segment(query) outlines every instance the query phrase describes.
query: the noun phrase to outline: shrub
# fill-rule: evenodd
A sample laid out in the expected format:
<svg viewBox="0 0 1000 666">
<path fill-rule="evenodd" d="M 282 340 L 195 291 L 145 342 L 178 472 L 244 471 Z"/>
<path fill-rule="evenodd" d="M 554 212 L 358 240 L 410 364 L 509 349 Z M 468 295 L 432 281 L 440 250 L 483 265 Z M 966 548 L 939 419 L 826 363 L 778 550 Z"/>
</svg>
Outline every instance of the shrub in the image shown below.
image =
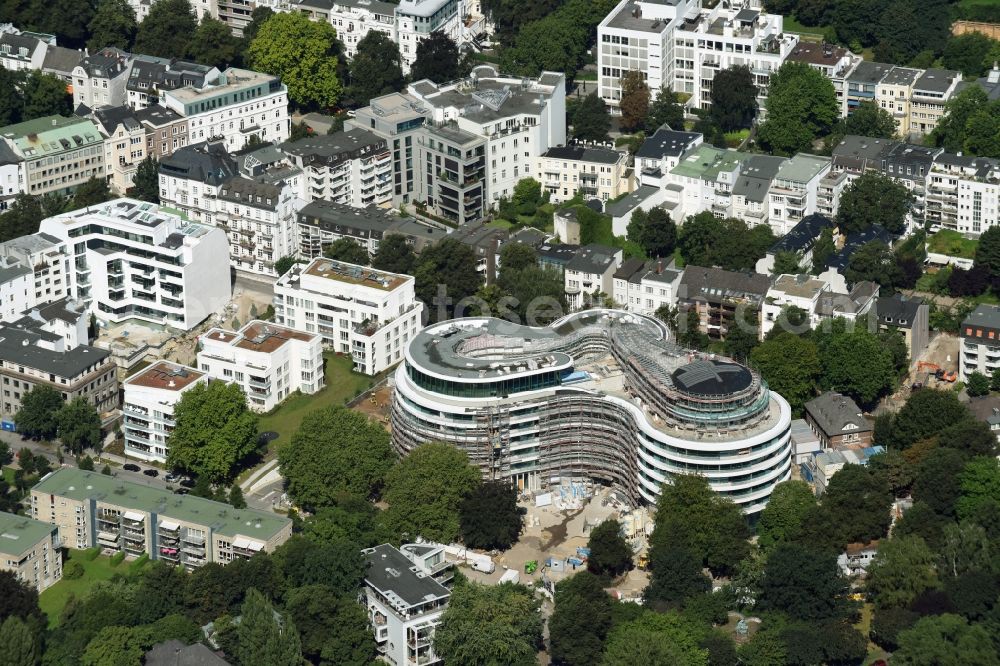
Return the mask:
<svg viewBox="0 0 1000 666">
<path fill-rule="evenodd" d="M 63 566 L 63 578 L 71 580 L 78 579 L 82 577 L 84 573 L 84 567 L 78 560 L 70 560 Z"/>
<path fill-rule="evenodd" d="M 93 561 L 95 559 L 99 556 L 101 551 L 99 547 L 94 547 L 84 551 L 84 558 L 89 561 Z"/>
<path fill-rule="evenodd" d="M 111 557 L 110 562 L 113 567 L 117 567 L 124 560 L 125 556 L 125 552 L 119 552 Z"/>
</svg>

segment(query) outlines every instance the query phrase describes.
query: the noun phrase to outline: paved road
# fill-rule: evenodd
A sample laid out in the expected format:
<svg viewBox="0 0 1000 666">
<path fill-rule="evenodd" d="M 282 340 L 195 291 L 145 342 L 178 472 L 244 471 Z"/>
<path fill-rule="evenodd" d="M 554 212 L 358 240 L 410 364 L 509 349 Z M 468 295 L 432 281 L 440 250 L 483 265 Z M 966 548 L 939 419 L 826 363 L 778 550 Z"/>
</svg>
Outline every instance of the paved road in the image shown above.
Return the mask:
<svg viewBox="0 0 1000 666">
<path fill-rule="evenodd" d="M 23 440 L 19 434 L 0 430 L 0 441 L 6 442 L 15 454 L 22 448 L 27 447 L 36 455 L 45 456 L 54 468 L 60 467 L 57 455 L 57 447 L 56 443 L 35 442 L 31 440 Z M 166 483 L 162 469 L 157 477 L 146 476 L 140 472 L 126 471 L 120 467 L 112 467 L 113 476 L 138 484 L 170 491 L 178 485 Z M 272 510 L 273 504 L 281 494 L 281 484 L 278 482 L 276 492 L 271 492 L 267 489 L 245 496 L 248 506 L 255 509 Z M 121 465 L 125 462 L 124 457 L 105 453 L 101 457 Z M 72 455 L 64 454 L 63 466 L 75 466 L 75 459 Z M 104 463 L 97 462 L 97 456 L 95 456 L 95 469 L 100 470 Z M 144 469 L 150 466 L 138 464 Z"/>
</svg>

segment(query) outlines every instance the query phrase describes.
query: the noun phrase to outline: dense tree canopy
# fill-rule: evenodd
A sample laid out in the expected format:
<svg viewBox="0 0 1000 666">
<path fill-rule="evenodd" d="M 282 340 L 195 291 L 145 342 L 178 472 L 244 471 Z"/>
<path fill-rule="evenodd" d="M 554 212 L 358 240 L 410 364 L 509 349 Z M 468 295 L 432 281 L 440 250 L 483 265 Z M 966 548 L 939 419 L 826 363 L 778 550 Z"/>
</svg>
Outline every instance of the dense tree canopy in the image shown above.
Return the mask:
<svg viewBox="0 0 1000 666">
<path fill-rule="evenodd" d="M 324 247 L 324 256 L 333 259 L 344 262 L 363 266 L 369 264 L 371 260 L 368 250 L 353 239 L 348 237 L 341 237 Z"/>
<path fill-rule="evenodd" d="M 15 415 L 15 421 L 19 432 L 30 436 L 37 436 L 47 439 L 52 439 L 56 435 L 58 427 L 58 415 L 64 403 L 58 391 L 48 386 L 42 385 L 38 385 L 21 395 L 21 407 Z"/>
<path fill-rule="evenodd" d="M 396 533 L 409 536 L 411 540 L 419 536 L 435 541 L 449 543 L 455 540 L 461 532 L 460 507 L 465 497 L 482 482 L 479 469 L 470 464 L 466 454 L 452 445 L 439 442 L 430 442 L 419 446 L 391 470 L 387 476 L 384 497 L 389 506 L 385 515 L 387 523 Z"/>
<path fill-rule="evenodd" d="M 401 90 L 404 84 L 399 47 L 389 36 L 378 30 L 371 30 L 358 42 L 356 53 L 350 64 L 350 83 L 345 92 L 352 105 L 356 107 L 366 106 L 371 99 L 393 92 Z"/>
<path fill-rule="evenodd" d="M 805 403 L 814 397 L 822 367 L 816 346 L 812 340 L 798 336 L 791 332 L 783 331 L 761 343 L 750 354 L 750 364 L 757 369 L 768 383 L 769 387 L 787 399 L 795 413 L 800 413 Z"/>
<path fill-rule="evenodd" d="M 679 228 L 677 246 L 685 263 L 703 266 L 717 266 L 730 270 L 752 270 L 759 259 L 763 257 L 776 240 L 768 224 L 749 227 L 745 221 L 736 218 L 718 219 L 709 210 L 690 217 Z"/>
<path fill-rule="evenodd" d="M 606 141 L 611 124 L 610 117 L 605 103 L 595 92 L 585 97 L 574 105 L 570 121 L 572 125 L 571 129 L 573 137 L 589 141 Z"/>
<path fill-rule="evenodd" d="M 568 666 L 590 666 L 603 647 L 603 643 L 612 624 L 613 603 L 611 597 L 605 592 L 603 579 L 587 572 L 580 572 L 557 583 L 555 590 L 555 609 L 548 623 L 552 659 L 556 663 Z M 581 624 L 580 617 L 588 620 Z"/>
<path fill-rule="evenodd" d="M 74 453 L 79 454 L 88 449 L 99 449 L 101 444 L 101 419 L 95 407 L 84 396 L 78 396 L 63 405 L 56 415 L 56 419 L 60 441 L 65 448 Z"/>
<path fill-rule="evenodd" d="M 279 458 L 282 474 L 286 480 L 288 492 L 298 504 L 310 510 L 335 503 L 338 494 L 347 492 L 366 497 L 378 496 L 396 457 L 384 428 L 361 413 L 339 406 L 333 406 L 308 413 L 289 442 L 280 447 Z"/>
<path fill-rule="evenodd" d="M 621 112 L 621 125 L 623 130 L 629 132 L 637 130 L 644 126 L 649 112 L 650 90 L 644 79 L 643 73 L 637 70 L 630 70 L 621 76 L 621 98 L 619 103 Z"/>
<path fill-rule="evenodd" d="M 759 131 L 758 138 L 761 144 L 776 153 L 789 155 L 809 149 L 814 140 L 827 134 L 839 117 L 839 109 L 833 85 L 824 75 L 807 64 L 799 62 L 786 62 L 778 71 L 771 75 L 766 103 L 767 117 Z"/>
<path fill-rule="evenodd" d="M 194 33 L 189 45 L 187 54 L 190 59 L 200 63 L 216 67 L 221 71 L 238 62 L 241 56 L 240 52 L 242 47 L 241 40 L 234 36 L 230 26 L 205 14 Z"/>
<path fill-rule="evenodd" d="M 208 384 L 201 383 L 184 392 L 174 409 L 175 427 L 171 434 L 168 455 L 168 465 L 190 471 L 216 482 L 230 479 L 236 470 L 238 464 L 258 448 L 257 416 L 249 410 L 244 392 L 239 385 L 216 381 Z"/>
<path fill-rule="evenodd" d="M 913 196 L 906 186 L 891 178 L 874 171 L 869 171 L 856 178 L 842 194 L 837 214 L 837 223 L 842 233 L 851 233 L 865 230 L 874 223 L 895 234 L 899 234 L 905 229 L 906 217 L 910 210 Z"/>
<path fill-rule="evenodd" d="M 148 14 L 139 25 L 135 40 L 135 51 L 142 54 L 166 58 L 181 58 L 187 56 L 190 44 L 198 25 L 193 8 L 187 0 L 160 0 L 150 6 Z"/>
<path fill-rule="evenodd" d="M 510 484 L 500 481 L 487 481 L 474 487 L 462 501 L 460 507 L 460 523 L 462 540 L 469 547 L 489 550 L 496 549 L 506 550 L 520 537 L 523 521 L 521 512 L 517 504 L 517 489 Z"/>
<path fill-rule="evenodd" d="M 651 102 L 646 122 L 646 131 L 651 134 L 664 125 L 678 129 L 684 127 L 684 111 L 676 95 L 667 85 L 659 90 L 655 100 Z"/>
<path fill-rule="evenodd" d="M 609 633 L 602 666 L 629 666 L 637 664 L 647 664 L 651 666 L 709 666 L 708 651 L 699 645 L 700 629 L 676 613 L 658 613 L 646 611 L 637 619 L 617 626 Z"/>
<path fill-rule="evenodd" d="M 618 576 L 632 567 L 632 550 L 628 543 L 621 534 L 621 525 L 617 520 L 609 519 L 601 523 L 592 530 L 588 542 L 590 553 L 587 562 L 588 571 L 595 574 L 605 576 Z"/>
<path fill-rule="evenodd" d="M 411 67 L 410 76 L 413 81 L 428 79 L 437 83 L 444 83 L 455 80 L 465 73 L 461 67 L 458 48 L 455 42 L 443 32 L 435 31 L 428 37 L 419 42 L 416 49 L 416 59 Z"/>
<path fill-rule="evenodd" d="M 127 0 L 99 0 L 96 5 L 95 13 L 88 26 L 90 37 L 86 45 L 92 53 L 106 47 L 115 47 L 126 51 L 130 49 L 136 34 L 137 25 L 135 12 Z"/>
<path fill-rule="evenodd" d="M 723 130 L 728 132 L 750 127 L 757 112 L 757 90 L 749 66 L 743 65 L 720 70 L 715 75 L 712 81 L 711 102 L 711 117 Z"/>
<path fill-rule="evenodd" d="M 649 257 L 668 257 L 672 255 L 677 242 L 677 226 L 663 208 L 656 207 L 647 212 L 637 207 L 633 212 L 627 230 L 628 240 L 638 243 Z"/>
<path fill-rule="evenodd" d="M 801 536 L 803 524 L 817 504 L 812 489 L 802 480 L 789 480 L 777 485 L 772 493 L 767 505 L 761 514 L 757 528 L 758 542 L 762 549 L 769 550 L 783 543 L 795 541 Z"/>
<path fill-rule="evenodd" d="M 413 273 L 416 279 L 416 294 L 428 309 L 432 321 L 444 320 L 451 317 L 456 305 L 464 299 L 475 294 L 482 282 L 482 277 L 476 269 L 476 258 L 472 249 L 467 245 L 453 238 L 446 238 L 440 242 L 424 249 L 417 260 Z"/>
<path fill-rule="evenodd" d="M 248 64 L 256 70 L 279 76 L 288 89 L 289 101 L 301 108 L 313 108 L 328 109 L 336 106 L 342 91 L 341 82 L 338 76 L 338 57 L 336 45 L 336 34 L 330 23 L 310 21 L 306 15 L 296 12 L 281 12 L 267 19 L 259 28 L 246 53 Z"/>
<path fill-rule="evenodd" d="M 399 234 L 389 234 L 384 236 L 372 260 L 372 266 L 377 269 L 398 273 L 411 274 L 416 261 L 416 256 L 406 237 Z"/>
<path fill-rule="evenodd" d="M 456 586 L 440 623 L 435 632 L 434 649 L 447 663 L 468 664 L 492 664 L 498 666 L 530 666 L 535 664 L 537 651 L 541 647 L 542 625 L 538 601 L 530 590 L 522 586 L 509 584 L 489 586 L 469 582 Z"/>
</svg>

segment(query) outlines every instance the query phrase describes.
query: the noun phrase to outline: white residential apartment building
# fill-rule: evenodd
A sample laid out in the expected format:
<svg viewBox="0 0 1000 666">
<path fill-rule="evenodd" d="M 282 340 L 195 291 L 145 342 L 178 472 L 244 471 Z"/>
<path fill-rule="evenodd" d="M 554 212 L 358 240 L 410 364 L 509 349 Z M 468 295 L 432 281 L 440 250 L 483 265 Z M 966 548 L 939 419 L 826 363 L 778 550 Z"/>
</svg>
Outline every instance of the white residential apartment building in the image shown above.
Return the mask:
<svg viewBox="0 0 1000 666">
<path fill-rule="evenodd" d="M 954 230 L 964 234 L 977 236 L 1000 221 L 1000 160 L 965 156 L 942 152 L 933 161 L 927 183 L 926 200 L 926 220 L 936 227 Z"/>
<path fill-rule="evenodd" d="M 70 262 L 69 251 L 66 243 L 51 235 L 43 233 L 36 233 L 9 240 L 0 244 L 0 256 L 29 270 L 31 274 L 31 288 L 25 300 L 27 304 L 22 311 L 35 306 L 52 302 L 69 296 Z"/>
<path fill-rule="evenodd" d="M 415 297 L 415 280 L 412 276 L 392 273 L 318 257 L 308 264 L 295 264 L 274 286 L 275 321 L 292 328 L 321 335 L 324 347 L 353 356 L 355 371 L 374 376 L 400 361 L 409 342 L 421 327 L 423 306 Z"/>
<path fill-rule="evenodd" d="M 253 134 L 265 142 L 279 143 L 288 139 L 290 126 L 287 89 L 277 77 L 242 69 L 228 68 L 214 83 L 198 88 L 187 86 L 161 92 L 161 104 L 188 120 L 188 142 L 198 142 L 221 138 L 230 152 L 242 149 Z"/>
<path fill-rule="evenodd" d="M 44 38 L 51 38 L 51 44 L 55 44 L 55 38 L 49 35 L 41 35 L 36 33 L 22 32 L 9 24 L 2 24 L 0 28 L 0 67 L 8 71 L 20 71 L 41 70 L 49 44 Z"/>
<path fill-rule="evenodd" d="M 443 547 L 432 544 L 403 544 L 399 550 L 388 543 L 362 551 L 366 564 L 363 601 L 370 625 L 373 629 L 378 653 L 383 660 L 396 666 L 438 666 L 444 662 L 434 651 L 433 642 L 435 629 L 440 622 L 450 598 L 450 589 L 445 586 L 454 576 L 451 564 L 446 561 Z"/>
<path fill-rule="evenodd" d="M 692 95 L 688 105 L 697 108 L 709 108 L 712 82 L 718 70 L 738 66 L 748 66 L 753 74 L 761 102 L 766 98 L 770 74 L 778 69 L 798 42 L 798 36 L 783 31 L 783 17 L 762 12 L 758 1 L 752 0 L 741 7 L 730 7 L 729 3 L 716 3 L 712 9 L 703 9 L 700 0 L 665 0 L 660 2 L 640 0 L 622 0 L 598 27 L 598 93 L 616 113 L 621 97 L 621 78 L 629 71 L 641 71 L 655 98 L 662 86 L 669 85 L 674 91 Z"/>
<path fill-rule="evenodd" d="M 322 338 L 317 334 L 300 331 L 276 324 L 255 320 L 246 324 L 237 332 L 214 327 L 199 338 L 201 349 L 197 355 L 198 369 L 213 379 L 240 385 L 246 394 L 249 408 L 260 413 L 270 411 L 293 392 L 312 394 L 324 387 Z"/>
<path fill-rule="evenodd" d="M 10 571 L 17 580 L 40 593 L 61 579 L 62 571 L 61 541 L 59 537 L 59 528 L 55 525 L 28 517 L 4 512 L 0 512 L 0 571 Z"/>
<path fill-rule="evenodd" d="M 607 201 L 631 190 L 630 158 L 627 151 L 619 151 L 606 148 L 582 146 L 558 146 L 550 148 L 540 156 L 537 177 L 545 191 L 549 192 L 551 202 L 561 203 L 570 199 L 579 191 L 585 198 Z"/>
<path fill-rule="evenodd" d="M 203 142 L 180 148 L 161 160 L 159 166 L 160 202 L 177 209 L 192 220 L 214 225 L 215 200 L 223 184 L 239 175 L 238 165 L 226 150 L 222 142 Z"/>
<path fill-rule="evenodd" d="M 82 105 L 90 109 L 95 109 L 102 106 L 118 106 L 124 104 L 126 99 L 126 84 L 132 55 L 115 47 L 107 47 L 83 58 L 72 72 L 73 106 L 77 108 Z"/>
<path fill-rule="evenodd" d="M 313 20 L 330 23 L 334 27 L 339 40 L 344 44 L 344 55 L 352 60 L 357 52 L 357 45 L 372 29 L 383 33 L 396 42 L 396 26 L 395 13 L 399 5 L 378 0 L 301 0 L 293 6 L 299 11 L 306 14 Z"/>
<path fill-rule="evenodd" d="M 613 276 L 613 298 L 615 303 L 631 312 L 652 316 L 660 307 L 675 308 L 677 304 L 678 291 L 683 271 L 664 266 L 663 260 L 654 260 L 647 262 L 633 258 L 625 261 Z"/>
<path fill-rule="evenodd" d="M 124 198 L 45 219 L 39 229 L 69 246 L 72 258 L 69 281 L 72 297 L 85 302 L 98 319 L 114 322 L 135 318 L 184 330 L 188 330 L 225 306 L 231 295 L 228 263 L 220 259 L 228 255 L 228 244 L 223 230 L 192 222 L 155 204 Z"/>
<path fill-rule="evenodd" d="M 303 171 L 306 182 L 304 190 L 308 201 L 323 200 L 357 207 L 388 204 L 392 202 L 392 156 L 385 139 L 369 131 L 355 128 L 329 135 L 317 135 L 294 142 L 281 144 L 279 148 L 295 166 Z"/>
<path fill-rule="evenodd" d="M 392 154 L 393 204 L 423 202 L 436 213 L 458 223 L 479 220 L 486 210 L 502 196 L 510 196 L 516 183 L 523 178 L 536 176 L 539 157 L 550 148 L 566 143 L 565 75 L 546 71 L 534 79 L 500 76 L 492 66 L 475 67 L 469 78 L 443 85 L 424 80 L 410 84 L 407 93 L 395 93 L 372 100 L 370 106 L 358 110 L 344 127 L 366 129 L 385 139 Z"/>
<path fill-rule="evenodd" d="M 296 254 L 298 246 L 296 213 L 306 203 L 294 195 L 292 188 L 283 182 L 275 184 L 262 183 L 243 177 L 235 177 L 223 183 L 219 188 L 215 201 L 214 224 L 225 231 L 229 239 L 229 255 L 231 264 L 239 272 L 276 277 L 275 264 L 280 258 Z"/>
<path fill-rule="evenodd" d="M 565 293 L 569 307 L 573 310 L 589 307 L 597 294 L 614 298 L 614 276 L 621 265 L 623 256 L 622 250 L 600 245 L 593 244 L 581 247 L 567 263 L 563 271 Z"/>
<path fill-rule="evenodd" d="M 803 218 L 817 210 L 820 184 L 830 171 L 832 162 L 830 158 L 799 153 L 781 163 L 769 189 L 769 223 L 776 236 L 780 237 L 786 234 Z"/>
<path fill-rule="evenodd" d="M 24 311 L 30 307 L 33 300 L 32 270 L 11 259 L 0 257 L 0 322 L 9 322 L 18 319 Z"/>
<path fill-rule="evenodd" d="M 207 384 L 207 375 L 195 369 L 166 361 L 158 361 L 127 378 L 123 383 L 123 426 L 125 455 L 146 461 L 165 463 L 169 449 L 169 436 L 175 425 L 174 408 L 184 392 L 200 384 Z"/>
<path fill-rule="evenodd" d="M 822 297 L 832 291 L 829 283 L 806 274 L 798 275 L 783 274 L 777 277 L 769 288 L 761 305 L 760 328 L 760 339 L 763 340 L 766 336 L 779 322 L 783 313 L 790 307 L 800 308 L 806 315 L 806 320 L 803 325 L 807 330 L 815 328 L 820 320 L 818 306 Z M 805 330 L 791 332 L 803 333 Z"/>
<path fill-rule="evenodd" d="M 1000 365 L 1000 307 L 981 303 L 962 323 L 959 333 L 960 341 L 959 381 L 966 382 L 970 374 L 978 372 L 990 378 Z"/>
</svg>

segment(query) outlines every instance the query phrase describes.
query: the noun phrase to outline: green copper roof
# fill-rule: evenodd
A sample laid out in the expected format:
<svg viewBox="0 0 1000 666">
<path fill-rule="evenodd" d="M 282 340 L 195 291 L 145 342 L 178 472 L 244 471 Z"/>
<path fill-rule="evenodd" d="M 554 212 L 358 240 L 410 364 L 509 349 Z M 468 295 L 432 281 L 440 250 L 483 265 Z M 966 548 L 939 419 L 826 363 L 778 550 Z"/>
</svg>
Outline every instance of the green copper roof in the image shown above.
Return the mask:
<svg viewBox="0 0 1000 666">
<path fill-rule="evenodd" d="M 96 126 L 88 119 L 77 117 L 49 116 L 0 128 L 0 135 L 12 140 L 21 154 L 28 159 L 34 159 L 49 154 L 61 153 L 91 145 L 102 144 L 103 139 Z"/>
<path fill-rule="evenodd" d="M 715 180 L 720 172 L 733 170 L 737 165 L 752 156 L 747 153 L 741 153 L 734 150 L 722 149 L 706 144 L 701 144 L 682 158 L 677 166 L 672 169 L 671 173 L 684 177 L 695 178 L 706 180 Z"/>
<path fill-rule="evenodd" d="M 53 525 L 23 516 L 0 512 L 0 553 L 8 555 L 19 556 L 42 540 L 46 538 L 57 528 Z"/>
<path fill-rule="evenodd" d="M 33 491 L 61 496 L 77 501 L 92 499 L 111 503 L 134 510 L 157 514 L 159 520 L 166 518 L 208 526 L 216 533 L 230 537 L 241 535 L 267 541 L 291 523 L 290 519 L 273 513 L 251 509 L 235 509 L 230 505 L 190 495 L 178 495 L 166 490 L 123 480 L 98 473 L 67 467 L 56 470 L 34 486 Z"/>
</svg>

